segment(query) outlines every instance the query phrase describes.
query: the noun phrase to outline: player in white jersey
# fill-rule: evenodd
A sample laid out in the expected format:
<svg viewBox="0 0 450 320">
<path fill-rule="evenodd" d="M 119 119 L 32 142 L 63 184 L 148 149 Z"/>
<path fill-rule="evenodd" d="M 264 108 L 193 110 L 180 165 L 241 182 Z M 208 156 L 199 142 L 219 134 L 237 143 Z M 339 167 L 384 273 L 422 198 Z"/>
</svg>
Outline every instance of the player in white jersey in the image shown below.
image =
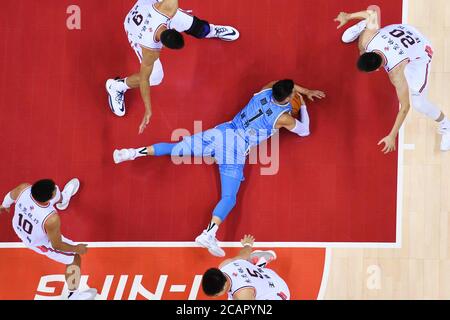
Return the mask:
<svg viewBox="0 0 450 320">
<path fill-rule="evenodd" d="M 376 71 L 383 66 L 388 73 L 391 83 L 395 86 L 401 107 L 393 128 L 389 135 L 382 139 L 378 145 L 384 144 L 383 153 L 395 152 L 397 135 L 405 120 L 411 105 L 418 111 L 439 124 L 439 131 L 442 136 L 441 151 L 450 151 L 450 121 L 439 108 L 428 100 L 428 87 L 433 51 L 431 44 L 417 29 L 409 25 L 401 24 L 390 25 L 380 29 L 380 7 L 372 6 L 365 11 L 349 14 L 342 11 L 335 20 L 340 23 L 338 29 L 354 19 L 363 20 L 344 32 L 341 40 L 346 43 L 351 43 L 359 38 L 360 57 L 358 63 L 359 70 L 366 72 Z"/>
<path fill-rule="evenodd" d="M 55 261 L 66 265 L 66 281 L 68 285 L 69 293 L 68 300 L 93 300 L 98 292 L 94 289 L 90 289 L 85 291 L 78 291 L 80 279 L 81 256 L 87 252 L 87 244 L 77 244 L 61 235 L 60 224 L 60 218 L 56 209 L 61 210 L 67 210 L 71 197 L 75 195 L 78 191 L 80 184 L 79 179 L 72 179 L 64 188 L 62 193 L 52 180 L 41 180 L 32 185 L 28 184 L 21 184 L 6 195 L 0 209 L 0 213 L 5 210 L 9 212 L 11 206 L 15 203 L 14 215 L 12 221 L 12 225 L 15 232 L 26 247 Z"/>
<path fill-rule="evenodd" d="M 107 80 L 106 87 L 108 93 L 110 110 L 119 117 L 125 116 L 125 107 L 124 94 L 129 89 L 140 88 L 141 95 L 145 108 L 145 114 L 138 131 L 141 135 L 149 123 L 152 113 L 152 105 L 150 95 L 150 86 L 157 86 L 162 82 L 164 75 L 163 69 L 160 59 L 160 53 L 164 46 L 170 49 L 180 49 L 184 47 L 184 40 L 181 31 L 199 39 L 210 38 L 216 38 L 226 41 L 233 41 L 239 39 L 239 32 L 234 27 L 214 25 L 189 14 L 178 7 L 178 0 L 139 0 L 127 15 L 124 24 L 130 45 L 136 53 L 141 64 L 139 72 L 123 79 L 116 78 Z"/>
<path fill-rule="evenodd" d="M 231 259 L 226 260 L 220 264 L 219 268 L 212 268 L 206 271 L 202 280 L 202 287 L 205 294 L 212 297 L 219 297 L 228 293 L 228 300 L 290 300 L 290 292 L 288 287 L 284 280 L 276 273 L 272 270 L 267 268 L 268 264 L 276 259 L 276 254 L 272 251 L 256 251 L 252 252 L 253 245 L 255 240 L 253 236 L 247 235 L 240 241 L 244 247 L 236 257 Z"/>
</svg>

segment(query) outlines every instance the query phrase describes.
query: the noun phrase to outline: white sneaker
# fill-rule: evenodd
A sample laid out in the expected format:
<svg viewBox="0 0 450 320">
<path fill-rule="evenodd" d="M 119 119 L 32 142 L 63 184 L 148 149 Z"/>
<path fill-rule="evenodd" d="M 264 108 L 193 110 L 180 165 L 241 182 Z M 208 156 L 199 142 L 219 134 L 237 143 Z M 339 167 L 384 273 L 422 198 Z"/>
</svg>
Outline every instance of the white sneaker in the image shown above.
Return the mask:
<svg viewBox="0 0 450 320">
<path fill-rule="evenodd" d="M 269 251 L 264 251 L 258 250 L 251 253 L 250 260 L 254 265 L 261 267 L 266 267 L 268 264 L 277 259 L 277 256 L 275 252 L 271 250 Z"/>
<path fill-rule="evenodd" d="M 442 136 L 441 145 L 441 151 L 446 152 L 446 151 L 450 151 L 450 128 L 440 128 L 439 132 Z"/>
<path fill-rule="evenodd" d="M 84 291 L 77 291 L 72 294 L 68 299 L 69 300 L 94 300 L 97 294 L 97 290 L 92 288 Z"/>
<path fill-rule="evenodd" d="M 240 36 L 240 34 L 238 30 L 230 26 L 223 26 L 215 25 L 212 33 L 210 37 L 212 37 L 220 39 L 226 41 L 233 41 L 237 40 Z"/>
<path fill-rule="evenodd" d="M 218 242 L 216 238 L 211 236 L 205 230 L 201 235 L 196 238 L 195 242 L 201 246 L 208 249 L 208 250 L 213 256 L 220 257 L 225 257 L 225 252 L 218 244 Z"/>
<path fill-rule="evenodd" d="M 115 164 L 119 164 L 123 162 L 136 160 L 137 154 L 137 153 L 135 149 L 123 149 L 121 150 L 115 150 L 113 154 L 113 157 Z"/>
<path fill-rule="evenodd" d="M 124 96 L 125 92 L 117 90 L 117 88 L 116 84 L 118 80 L 110 79 L 106 81 L 106 88 L 108 95 L 108 99 L 110 108 L 112 112 L 116 115 L 120 117 L 124 116 L 126 111 L 125 108 L 125 101 Z"/>
<path fill-rule="evenodd" d="M 66 201 L 61 203 L 56 204 L 57 209 L 62 211 L 67 209 L 69 205 L 71 197 L 72 197 L 78 192 L 80 185 L 80 181 L 76 178 L 74 178 L 66 184 L 62 192 L 62 198 Z"/>
<path fill-rule="evenodd" d="M 345 43 L 351 43 L 356 40 L 365 29 L 367 25 L 367 20 L 363 20 L 351 27 L 345 31 L 342 37 L 342 41 Z"/>
</svg>

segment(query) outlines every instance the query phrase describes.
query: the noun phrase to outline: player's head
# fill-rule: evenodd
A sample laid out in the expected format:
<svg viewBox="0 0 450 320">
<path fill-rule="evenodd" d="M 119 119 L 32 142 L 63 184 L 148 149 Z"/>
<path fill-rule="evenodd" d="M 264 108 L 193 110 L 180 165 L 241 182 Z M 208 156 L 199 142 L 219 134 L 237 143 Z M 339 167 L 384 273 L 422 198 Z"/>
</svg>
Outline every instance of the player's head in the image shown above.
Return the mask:
<svg viewBox="0 0 450 320">
<path fill-rule="evenodd" d="M 210 268 L 212 269 L 207 270 L 203 276 L 202 282 L 202 286 L 203 290 L 206 295 L 211 297 L 216 296 L 220 296 L 224 294 L 226 289 L 225 287 L 227 279 L 223 273 L 219 269 L 215 268 Z"/>
<path fill-rule="evenodd" d="M 272 89 L 272 93 L 275 100 L 280 103 L 283 104 L 287 103 L 293 99 L 294 95 L 294 82 L 293 80 L 285 79 L 287 80 L 283 80 L 279 81 L 273 85 Z"/>
<path fill-rule="evenodd" d="M 359 60 L 358 61 L 357 66 L 360 71 L 367 72 L 372 72 L 378 70 L 382 65 L 383 60 L 381 56 L 378 54 L 374 52 L 367 52 L 360 56 Z"/>
<path fill-rule="evenodd" d="M 182 49 L 184 46 L 184 38 L 182 34 L 175 30 L 170 29 L 163 31 L 161 34 L 161 41 L 164 46 L 170 49 L 179 50 L 177 49 Z"/>
<path fill-rule="evenodd" d="M 45 203 L 51 200 L 55 195 L 56 191 L 56 187 L 55 182 L 49 179 L 44 179 L 34 183 L 31 189 L 31 193 L 33 198 L 37 201 L 43 203 Z"/>
</svg>

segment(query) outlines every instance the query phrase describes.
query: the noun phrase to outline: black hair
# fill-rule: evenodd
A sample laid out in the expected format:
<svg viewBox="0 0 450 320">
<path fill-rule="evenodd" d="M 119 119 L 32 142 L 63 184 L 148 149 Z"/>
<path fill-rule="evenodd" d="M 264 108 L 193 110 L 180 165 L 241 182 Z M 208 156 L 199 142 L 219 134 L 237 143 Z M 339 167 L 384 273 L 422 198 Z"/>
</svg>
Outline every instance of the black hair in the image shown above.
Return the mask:
<svg viewBox="0 0 450 320">
<path fill-rule="evenodd" d="M 357 66 L 360 71 L 367 72 L 371 72 L 376 70 L 380 68 L 382 64 L 383 60 L 381 56 L 378 54 L 374 52 L 369 52 L 362 55 L 361 55 L 358 61 Z"/>
<path fill-rule="evenodd" d="M 292 94 L 294 87 L 294 80 L 290 80 L 286 79 L 288 80 L 283 80 L 279 81 L 273 85 L 273 96 L 277 102 L 282 102 Z"/>
<path fill-rule="evenodd" d="M 184 47 L 184 38 L 182 34 L 175 30 L 170 29 L 163 31 L 161 34 L 161 41 L 165 47 L 176 50 L 181 49 Z"/>
<path fill-rule="evenodd" d="M 45 179 L 37 182 L 32 185 L 31 192 L 32 196 L 36 201 L 44 203 L 52 199 L 55 188 L 56 187 L 55 182 L 49 179 Z"/>
<path fill-rule="evenodd" d="M 208 296 L 214 296 L 218 294 L 223 290 L 227 280 L 225 276 L 219 269 L 215 268 L 211 268 L 204 273 L 202 281 L 202 286 L 204 293 Z"/>
</svg>

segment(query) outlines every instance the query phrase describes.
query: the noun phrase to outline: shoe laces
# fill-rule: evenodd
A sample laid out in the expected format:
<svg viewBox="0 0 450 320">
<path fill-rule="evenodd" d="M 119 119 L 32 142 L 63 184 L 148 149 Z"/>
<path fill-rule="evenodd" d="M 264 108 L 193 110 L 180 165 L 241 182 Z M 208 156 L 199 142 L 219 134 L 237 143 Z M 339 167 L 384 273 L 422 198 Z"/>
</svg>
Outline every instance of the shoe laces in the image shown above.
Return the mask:
<svg viewBox="0 0 450 320">
<path fill-rule="evenodd" d="M 225 27 L 216 27 L 215 30 L 216 30 L 216 34 L 220 35 L 219 34 L 227 32 L 229 30 Z"/>
<path fill-rule="evenodd" d="M 124 100 L 124 91 L 118 91 L 115 99 L 118 103 L 122 104 Z"/>
</svg>

